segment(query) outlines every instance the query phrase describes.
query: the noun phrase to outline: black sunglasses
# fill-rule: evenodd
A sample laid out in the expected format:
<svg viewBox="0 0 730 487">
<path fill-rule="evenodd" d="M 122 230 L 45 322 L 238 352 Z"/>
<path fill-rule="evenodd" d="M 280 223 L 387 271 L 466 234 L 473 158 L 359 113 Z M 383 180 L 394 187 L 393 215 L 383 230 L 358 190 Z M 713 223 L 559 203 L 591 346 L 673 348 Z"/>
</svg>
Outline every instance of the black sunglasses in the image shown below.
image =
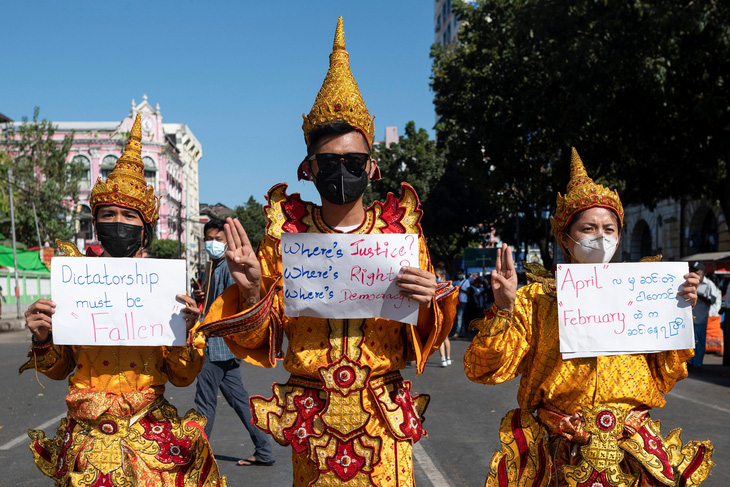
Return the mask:
<svg viewBox="0 0 730 487">
<path fill-rule="evenodd" d="M 334 172 L 340 163 L 344 164 L 347 171 L 356 176 L 360 176 L 367 168 L 367 164 L 371 156 L 366 153 L 349 153 L 345 154 L 325 153 L 319 153 L 313 155 L 308 158 L 309 161 L 316 159 L 319 171 L 326 175 Z"/>
</svg>

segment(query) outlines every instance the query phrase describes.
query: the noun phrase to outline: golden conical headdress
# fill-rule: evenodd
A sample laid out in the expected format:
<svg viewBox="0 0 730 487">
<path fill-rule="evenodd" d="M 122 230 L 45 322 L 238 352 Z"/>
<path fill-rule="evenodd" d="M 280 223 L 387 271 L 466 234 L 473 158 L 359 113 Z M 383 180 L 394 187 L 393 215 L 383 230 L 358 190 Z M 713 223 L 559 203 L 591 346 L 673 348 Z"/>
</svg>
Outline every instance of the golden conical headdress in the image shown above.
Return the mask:
<svg viewBox="0 0 730 487">
<path fill-rule="evenodd" d="M 152 223 L 158 219 L 159 211 L 159 199 L 154 194 L 154 188 L 145 181 L 144 174 L 144 165 L 141 158 L 141 118 L 138 112 L 123 154 L 117 161 L 114 168 L 105 182 L 99 177 L 91 192 L 90 205 L 94 216 L 98 207 L 112 205 L 138 210 L 146 223 Z"/>
<path fill-rule="evenodd" d="M 303 115 L 304 120 L 302 128 L 307 146 L 309 148 L 309 133 L 318 126 L 332 121 L 343 121 L 350 124 L 364 135 L 371 149 L 374 138 L 374 127 L 373 120 L 364 102 L 350 69 L 349 60 L 349 55 L 345 49 L 345 41 L 342 17 L 338 18 L 333 47 L 330 57 L 329 69 L 309 115 Z"/>
<path fill-rule="evenodd" d="M 556 214 L 551 220 L 553 232 L 556 238 L 570 223 L 572 219 L 578 212 L 595 207 L 603 207 L 616 213 L 621 227 L 623 223 L 624 211 L 618 193 L 596 183 L 588 176 L 584 166 L 575 148 L 572 148 L 571 165 L 571 175 L 565 196 L 558 193 L 556 204 Z"/>
</svg>

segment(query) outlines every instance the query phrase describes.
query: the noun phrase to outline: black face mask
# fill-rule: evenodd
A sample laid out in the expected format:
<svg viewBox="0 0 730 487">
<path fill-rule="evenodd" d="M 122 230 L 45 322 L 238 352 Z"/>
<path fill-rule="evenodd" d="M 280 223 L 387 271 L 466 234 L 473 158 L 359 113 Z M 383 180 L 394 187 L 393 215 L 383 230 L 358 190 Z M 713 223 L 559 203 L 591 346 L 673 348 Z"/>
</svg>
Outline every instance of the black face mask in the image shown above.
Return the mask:
<svg viewBox="0 0 730 487">
<path fill-rule="evenodd" d="M 134 225 L 117 222 L 113 223 L 105 222 L 96 223 L 97 234 L 104 249 L 113 257 L 131 257 L 139 250 L 142 245 L 142 234 L 143 226 Z"/>
<path fill-rule="evenodd" d="M 356 176 L 346 170 L 343 164 L 339 164 L 333 173 L 325 175 L 320 171 L 315 178 L 315 186 L 323 199 L 335 205 L 343 205 L 357 200 L 364 192 L 367 187 L 369 180 L 369 175 L 368 171 L 362 171 L 362 175 Z"/>
</svg>

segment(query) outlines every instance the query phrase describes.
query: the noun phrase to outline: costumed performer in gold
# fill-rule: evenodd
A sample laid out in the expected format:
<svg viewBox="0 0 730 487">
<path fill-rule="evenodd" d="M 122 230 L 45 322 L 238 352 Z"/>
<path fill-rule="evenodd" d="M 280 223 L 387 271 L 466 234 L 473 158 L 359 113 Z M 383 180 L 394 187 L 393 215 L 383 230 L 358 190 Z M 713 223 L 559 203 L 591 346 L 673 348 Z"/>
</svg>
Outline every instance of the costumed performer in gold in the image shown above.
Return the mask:
<svg viewBox="0 0 730 487">
<path fill-rule="evenodd" d="M 492 457 L 486 486 L 541 486 L 640 487 L 666 485 L 695 486 L 707 478 L 711 465 L 712 443 L 693 441 L 683 446 L 678 428 L 665 437 L 661 435 L 659 422 L 650 420 L 649 409 L 666 405 L 664 395 L 669 392 L 677 381 L 687 377 L 686 361 L 694 354 L 692 349 L 639 354 L 604 356 L 563 360 L 560 353 L 555 279 L 553 273 L 539 266 L 529 266 L 531 284 L 516 290 L 517 278 L 510 248 L 505 245 L 498 252 L 496 269 L 492 274 L 495 303 L 485 318 L 471 323 L 479 331 L 464 356 L 465 371 L 470 380 L 487 384 L 498 384 L 522 375 L 517 399 L 520 408 L 509 412 L 502 421 L 500 429 L 501 450 Z M 552 222 L 553 232 L 569 263 L 597 263 L 610 262 L 619 240 L 623 221 L 623 208 L 617 193 L 595 183 L 588 177 L 578 153 L 573 148 L 570 179 L 565 196 L 558 194 L 556 212 Z M 689 273 L 678 295 L 695 304 L 698 275 Z"/>
<path fill-rule="evenodd" d="M 301 200 L 298 194 L 287 195 L 285 183 L 274 186 L 268 193 L 265 213 L 268 221 L 265 235 L 255 253 L 239 221 L 229 219 L 226 226 L 228 266 L 237 285 L 229 287 L 211 307 L 202 327 L 208 335 L 224 336 L 230 349 L 245 361 L 270 368 L 281 355 L 283 333 L 288 337 L 288 349 L 283 358 L 285 367 L 292 375 L 287 384 L 273 384 L 273 398 L 251 397 L 251 407 L 257 426 L 270 433 L 279 444 L 292 446 L 294 486 L 413 486 L 412 445 L 424 435 L 421 418 L 429 397 L 411 395 L 410 382 L 404 381 L 399 371 L 412 359 L 421 373 L 428 357 L 446 337 L 455 312 L 455 292 L 450 283 L 437 284 L 421 229 L 419 201 L 412 187 L 403 182 L 400 197 L 389 194 L 385 202 L 363 208 L 362 198 L 369 181 L 379 178 L 378 166 L 371 156 L 374 131 L 373 122 L 352 75 L 345 46 L 342 18 L 338 19 L 329 70 L 312 109 L 302 124 L 308 153 L 298 170 L 299 178 L 313 181 L 322 198 L 321 206 Z M 403 267 L 395 279 L 402 295 L 420 304 L 417 327 L 381 318 L 359 319 L 331 319 L 285 316 L 282 286 L 281 234 L 286 232 L 371 234 L 406 233 L 419 236 L 419 267 Z"/>
<path fill-rule="evenodd" d="M 184 295 L 176 296 L 187 305 L 182 311 L 188 333 L 188 345 L 171 347 L 149 346 L 79 346 L 57 345 L 53 343 L 52 328 L 55 303 L 46 299 L 35 301 L 25 313 L 28 328 L 33 332 L 29 360 L 20 370 L 35 369 L 52 379 L 61 380 L 68 377 L 69 393 L 66 398 L 69 414 L 61 423 L 54 439 L 46 438 L 42 431 L 30 430 L 31 447 L 37 467 L 59 486 L 225 486 L 203 430 L 206 419 L 192 409 L 181 419 L 176 410 L 162 395 L 167 381 L 182 388 L 192 383 L 204 363 L 205 338 L 193 330 L 200 313 L 193 299 Z M 92 190 L 90 202 L 95 230 L 104 250 L 102 257 L 141 257 L 143 249 L 151 240 L 159 211 L 159 201 L 145 181 L 141 150 L 140 116 L 138 113 L 124 152 L 105 182 L 98 179 Z M 82 256 L 73 244 L 56 240 L 66 255 Z"/>
</svg>

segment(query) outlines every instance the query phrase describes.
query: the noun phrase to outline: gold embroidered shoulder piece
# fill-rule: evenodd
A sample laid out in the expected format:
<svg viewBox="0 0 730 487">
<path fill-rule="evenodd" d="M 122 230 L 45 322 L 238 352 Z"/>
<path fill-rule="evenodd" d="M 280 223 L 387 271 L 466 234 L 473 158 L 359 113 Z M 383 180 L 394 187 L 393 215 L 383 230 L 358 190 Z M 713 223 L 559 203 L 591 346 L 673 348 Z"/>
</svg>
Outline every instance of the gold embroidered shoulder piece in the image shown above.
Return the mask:
<svg viewBox="0 0 730 487">
<path fill-rule="evenodd" d="M 662 254 L 658 254 L 660 255 L 652 256 L 647 256 L 640 259 L 640 262 L 660 262 L 662 259 Z"/>
<path fill-rule="evenodd" d="M 552 297 L 556 297 L 556 287 L 554 274 L 539 263 L 529 263 L 523 261 L 523 267 L 527 272 L 527 279 L 531 282 L 538 282 L 542 284 L 544 292 Z"/>
<path fill-rule="evenodd" d="M 327 225 L 321 215 L 321 208 L 311 202 L 303 201 L 298 192 L 291 195 L 286 194 L 287 184 L 281 183 L 271 188 L 267 196 L 268 203 L 264 208 L 267 224 L 266 233 L 279 243 L 282 233 L 337 233 L 337 230 Z M 421 234 L 420 220 L 422 215 L 419 199 L 413 187 L 402 182 L 400 198 L 390 192 L 383 203 L 377 201 L 365 210 L 365 217 L 361 225 L 350 233 L 359 234 L 375 234 L 398 233 Z"/>
<path fill-rule="evenodd" d="M 83 257 L 84 255 L 82 254 L 74 243 L 67 241 L 63 241 L 59 239 L 56 239 L 55 242 L 58 248 L 63 252 L 65 256 L 78 257 Z"/>
</svg>

